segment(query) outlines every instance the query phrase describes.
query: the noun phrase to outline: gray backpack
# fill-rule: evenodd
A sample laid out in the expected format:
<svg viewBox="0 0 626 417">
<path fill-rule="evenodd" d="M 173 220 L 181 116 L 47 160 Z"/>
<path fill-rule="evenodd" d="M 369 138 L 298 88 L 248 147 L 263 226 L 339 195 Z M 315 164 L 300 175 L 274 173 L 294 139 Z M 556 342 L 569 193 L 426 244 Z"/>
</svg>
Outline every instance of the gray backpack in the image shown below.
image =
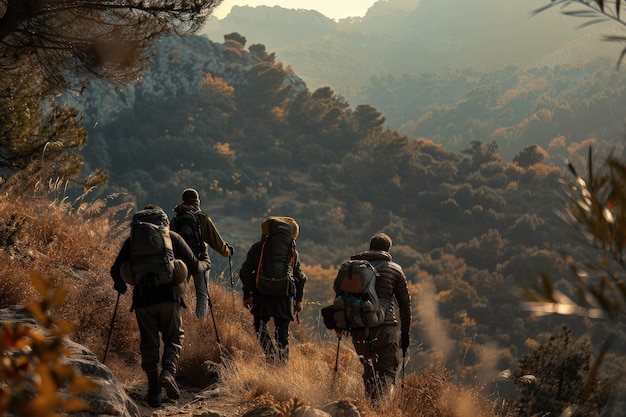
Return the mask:
<svg viewBox="0 0 626 417">
<path fill-rule="evenodd" d="M 322 312 L 326 326 L 331 329 L 345 330 L 349 331 L 356 328 L 366 328 L 379 326 L 384 322 L 386 309 L 381 303 L 375 289 L 378 273 L 372 264 L 365 260 L 350 260 L 344 262 L 340 267 L 334 282 L 333 287 L 336 295 L 332 305 L 324 308 Z"/>
</svg>

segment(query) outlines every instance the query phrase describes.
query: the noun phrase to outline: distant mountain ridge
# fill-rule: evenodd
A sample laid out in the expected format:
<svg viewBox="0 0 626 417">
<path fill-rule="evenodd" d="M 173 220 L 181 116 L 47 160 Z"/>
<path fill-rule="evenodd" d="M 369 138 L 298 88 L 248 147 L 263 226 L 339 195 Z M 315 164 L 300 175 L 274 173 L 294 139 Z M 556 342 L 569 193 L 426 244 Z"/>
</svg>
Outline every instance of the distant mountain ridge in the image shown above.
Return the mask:
<svg viewBox="0 0 626 417">
<path fill-rule="evenodd" d="M 352 92 L 362 87 L 373 76 L 413 74 L 439 71 L 444 69 L 485 68 L 514 64 L 525 65 L 573 45 L 576 39 L 592 39 L 592 42 L 576 42 L 577 46 L 571 51 L 559 53 L 567 63 L 600 53 L 612 53 L 613 49 L 599 40 L 597 32 L 588 29 L 577 31 L 558 17 L 558 11 L 548 11 L 531 18 L 530 11 L 549 2 L 540 0 L 521 3 L 513 0 L 476 0 L 472 2 L 442 2 L 438 0 L 388 0 L 375 3 L 364 17 L 334 21 L 314 11 L 284 9 L 278 6 L 234 7 L 229 15 L 222 20 L 210 19 L 202 32 L 218 43 L 226 33 L 237 32 L 246 37 L 249 43 L 261 43 L 277 53 L 279 59 L 293 67 L 311 89 L 327 85 L 350 98 Z"/>
</svg>

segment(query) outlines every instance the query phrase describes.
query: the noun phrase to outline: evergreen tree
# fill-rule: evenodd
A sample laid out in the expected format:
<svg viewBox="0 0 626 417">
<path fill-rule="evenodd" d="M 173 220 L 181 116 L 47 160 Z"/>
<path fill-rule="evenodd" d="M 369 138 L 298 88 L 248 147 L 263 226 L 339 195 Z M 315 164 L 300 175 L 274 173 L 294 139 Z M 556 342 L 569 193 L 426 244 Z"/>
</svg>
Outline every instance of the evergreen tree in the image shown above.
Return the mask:
<svg viewBox="0 0 626 417">
<path fill-rule="evenodd" d="M 139 73 L 145 69 L 149 61 L 149 49 L 153 40 L 160 35 L 173 31 L 184 33 L 194 32 L 201 26 L 221 0 L 199 0 L 193 1 L 181 0 L 159 1 L 110 0 L 41 0 L 37 1 L 7 0 L 0 4 L 0 65 L 5 73 L 27 73 L 36 68 L 41 69 L 47 82 L 55 89 L 73 84 L 72 80 L 99 77 L 114 81 L 125 82 L 136 79 Z"/>
<path fill-rule="evenodd" d="M 564 325 L 563 333 L 557 336 L 552 336 L 548 342 L 541 345 L 522 357 L 514 374 L 514 381 L 521 394 L 518 404 L 520 417 L 543 415 L 567 415 L 581 417 L 596 417 L 600 415 L 607 404 L 611 389 L 610 380 L 598 378 L 597 370 L 592 363 L 592 351 L 590 341 L 582 339 L 574 342 L 571 329 Z"/>
<path fill-rule="evenodd" d="M 542 162 L 545 156 L 545 151 L 536 145 L 531 145 L 526 147 L 521 151 L 514 157 L 513 162 L 520 166 L 520 167 L 527 168 L 538 163 Z"/>
<path fill-rule="evenodd" d="M 87 141 L 87 134 L 77 109 L 52 103 L 45 110 L 42 104 L 41 83 L 31 83 L 37 79 L 37 74 L 33 73 L 28 77 L 20 78 L 18 82 L 6 88 L 4 94 L 0 96 L 0 171 L 7 177 L 34 164 L 44 171 L 46 177 L 77 180 L 83 163 L 83 158 L 79 151 Z M 87 186 L 96 186 L 106 181 L 108 175 L 103 171 L 99 170 L 81 182 Z"/>
</svg>

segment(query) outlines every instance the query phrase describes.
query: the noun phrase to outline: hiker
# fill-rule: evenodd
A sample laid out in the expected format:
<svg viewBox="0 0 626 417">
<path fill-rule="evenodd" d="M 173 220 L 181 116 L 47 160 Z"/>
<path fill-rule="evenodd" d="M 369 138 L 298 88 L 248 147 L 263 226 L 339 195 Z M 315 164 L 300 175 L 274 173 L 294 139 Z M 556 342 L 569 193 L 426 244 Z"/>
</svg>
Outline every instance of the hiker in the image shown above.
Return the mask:
<svg viewBox="0 0 626 417">
<path fill-rule="evenodd" d="M 182 203 L 176 206 L 173 210 L 176 214 L 171 221 L 170 228 L 181 235 L 196 254 L 205 254 L 208 258 L 208 246 L 224 257 L 232 257 L 235 249 L 223 240 L 210 217 L 200 209 L 199 193 L 194 188 L 186 188 L 182 194 Z M 206 318 L 209 301 L 208 287 L 209 277 L 209 270 L 193 274 L 196 297 L 196 306 L 195 313 L 197 318 Z"/>
<path fill-rule="evenodd" d="M 295 239 L 298 233 L 298 225 L 293 219 L 284 217 L 270 217 L 262 223 L 262 239 L 251 246 L 240 269 L 244 307 L 250 310 L 254 318 L 254 329 L 269 364 L 287 364 L 289 356 L 289 330 L 290 322 L 298 318 L 298 314 L 302 309 L 302 303 L 306 278 L 300 267 L 299 255 L 295 247 Z M 269 334 L 268 323 L 272 317 L 274 321 L 274 340 Z"/>
<path fill-rule="evenodd" d="M 379 275 L 376 279 L 375 289 L 381 303 L 388 306 L 383 324 L 369 328 L 356 328 L 351 331 L 353 344 L 357 354 L 363 363 L 364 369 L 363 378 L 366 392 L 370 398 L 373 406 L 379 405 L 382 398 L 389 397 L 396 378 L 399 362 L 399 345 L 404 356 L 410 343 L 411 305 L 406 277 L 400 265 L 392 261 L 390 251 L 392 244 L 392 239 L 384 233 L 378 233 L 371 238 L 369 250 L 352 255 L 351 259 L 367 260 L 374 266 Z M 399 308 L 400 330 L 398 334 L 398 322 L 394 308 L 394 298 Z"/>
<path fill-rule="evenodd" d="M 146 373 L 148 381 L 147 403 L 152 407 L 159 407 L 162 402 L 161 388 L 165 388 L 168 398 L 175 400 L 179 398 L 180 394 L 175 378 L 184 336 L 180 309 L 185 306 L 177 282 L 186 286 L 189 274 L 200 273 L 211 268 L 208 258 L 198 259 L 180 235 L 168 230 L 169 218 L 160 207 L 151 205 L 145 207 L 143 211 L 152 212 L 159 216 L 163 228 L 169 236 L 172 244 L 166 243 L 165 251 L 168 258 L 173 259 L 176 264 L 175 269 L 176 281 L 157 285 L 153 280 L 158 279 L 159 272 L 144 272 L 136 274 L 127 270 L 149 270 L 151 266 L 144 267 L 135 253 L 139 238 L 133 235 L 134 221 L 131 225 L 131 236 L 125 240 L 110 270 L 114 283 L 114 290 L 123 295 L 127 290 L 127 281 L 134 282 L 131 311 L 135 312 L 140 334 L 141 367 Z M 163 342 L 162 358 L 160 358 L 160 336 Z M 159 376 L 159 363 L 162 369 Z"/>
</svg>

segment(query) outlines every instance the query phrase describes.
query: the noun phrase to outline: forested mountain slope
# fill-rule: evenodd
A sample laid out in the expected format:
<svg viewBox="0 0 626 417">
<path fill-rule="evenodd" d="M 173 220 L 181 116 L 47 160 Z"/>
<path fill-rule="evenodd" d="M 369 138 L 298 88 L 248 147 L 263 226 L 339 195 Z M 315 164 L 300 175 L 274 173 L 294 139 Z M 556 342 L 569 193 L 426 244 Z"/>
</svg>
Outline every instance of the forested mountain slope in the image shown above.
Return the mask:
<svg viewBox="0 0 626 417">
<path fill-rule="evenodd" d="M 357 102 L 367 102 L 379 109 L 387 116 L 388 125 L 411 137 L 427 137 L 451 150 L 461 151 L 473 140 L 495 140 L 500 146 L 500 152 L 505 159 L 512 160 L 521 149 L 532 144 L 542 147 L 548 161 L 558 165 L 571 156 L 571 151 L 592 142 L 595 149 L 605 154 L 613 150 L 623 148 L 624 124 L 623 110 L 626 106 L 626 72 L 616 69 L 612 58 L 596 58 L 572 64 L 537 67 L 509 66 L 486 70 L 464 70 L 373 78 L 369 86 L 360 93 Z"/>
<path fill-rule="evenodd" d="M 607 28 L 597 25 L 576 31 L 574 23 L 559 16 L 559 8 L 531 17 L 531 11 L 550 3 L 543 0 L 520 1 L 510 0 L 477 0 L 470 2 L 454 2 L 435 0 L 382 0 L 375 3 L 364 17 L 334 21 L 314 11 L 290 10 L 277 7 L 234 7 L 225 19 L 210 18 L 202 32 L 218 43 L 226 33 L 238 32 L 246 36 L 250 43 L 262 43 L 292 65 L 311 88 L 328 85 L 354 102 L 355 95 L 373 77 L 397 76 L 471 68 L 486 69 L 508 65 L 536 65 L 572 63 L 602 53 L 615 57 L 621 51 L 615 43 L 601 42 L 598 34 Z M 574 5 L 566 10 L 575 10 Z"/>
<path fill-rule="evenodd" d="M 467 370 L 487 366 L 478 358 L 490 351 L 490 371 L 510 366 L 525 350 L 529 341 L 545 332 L 559 332 L 563 317 L 536 319 L 520 308 L 522 288 L 543 271 L 560 280 L 569 274 L 561 264 L 559 252 L 565 248 L 576 255 L 578 248 L 569 228 L 555 215 L 561 206 L 558 195 L 564 167 L 543 164 L 541 154 L 529 148 L 512 164 L 501 157 L 498 144 L 489 137 L 472 141 L 462 152 L 454 152 L 428 138 L 411 138 L 384 127 L 384 115 L 369 104 L 354 106 L 328 87 L 310 91 L 297 75 L 257 43 L 246 48 L 243 38 L 234 35 L 223 46 L 199 37 L 164 39 L 157 48 L 154 63 L 141 83 L 116 93 L 115 101 L 106 90 L 91 88 L 84 103 L 91 138 L 84 152 L 89 166 L 109 169 L 111 183 L 100 191 L 102 195 L 123 192 L 140 206 L 153 202 L 169 210 L 179 201 L 181 190 L 190 186 L 199 189 L 203 206 L 214 219 L 225 239 L 235 246 L 234 269 L 240 265 L 250 244 L 259 237 L 261 220 L 268 215 L 293 215 L 302 227 L 298 245 L 304 264 L 319 267 L 308 284 L 307 301 L 327 303 L 335 267 L 352 253 L 365 249 L 372 233 L 384 230 L 394 238 L 393 257 L 405 268 L 416 307 L 413 335 L 425 348 L 410 361 L 416 369 L 442 359 L 452 366 L 463 365 Z M 101 112 L 104 101 L 123 105 L 123 111 Z M 315 322 L 319 304 L 312 304 L 305 319 Z M 585 332 L 588 323 L 568 318 L 576 330 Z M 619 328 L 591 334 L 600 339 L 609 331 L 623 335 Z M 215 268 L 224 267 L 222 259 L 215 255 Z M 89 112 L 99 109 L 97 118 Z"/>
</svg>

